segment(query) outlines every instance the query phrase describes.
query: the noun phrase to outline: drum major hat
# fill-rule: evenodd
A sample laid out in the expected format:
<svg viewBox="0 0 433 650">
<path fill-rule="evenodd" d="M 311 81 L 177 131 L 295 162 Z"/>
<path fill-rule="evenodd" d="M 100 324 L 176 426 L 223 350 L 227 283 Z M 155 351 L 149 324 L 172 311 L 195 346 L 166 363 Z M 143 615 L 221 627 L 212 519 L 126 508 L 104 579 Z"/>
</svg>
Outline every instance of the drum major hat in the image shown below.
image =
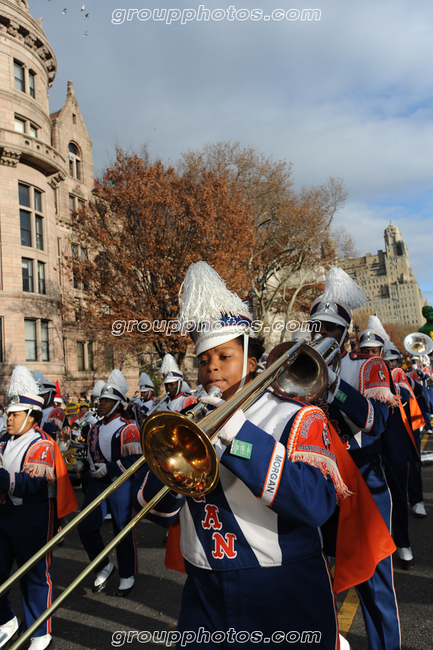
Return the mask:
<svg viewBox="0 0 433 650">
<path fill-rule="evenodd" d="M 368 320 L 367 329 L 361 332 L 359 338 L 359 346 L 362 350 L 363 347 L 383 347 L 385 343 L 389 338 L 389 337 L 384 329 L 380 320 L 376 315 L 370 315 Z"/>
<path fill-rule="evenodd" d="M 102 389 L 100 396 L 100 398 L 110 399 L 119 402 L 125 407 L 127 404 L 127 399 L 126 395 L 129 389 L 128 385 L 122 373 L 119 369 L 114 369 L 111 373 L 107 380 L 107 382 Z"/>
<path fill-rule="evenodd" d="M 30 372 L 24 365 L 17 365 L 14 369 L 11 378 L 9 387 L 7 393 L 11 401 L 4 411 L 8 412 L 34 410 L 42 411 L 44 403 L 44 398 L 39 395 L 39 386 Z"/>
<path fill-rule="evenodd" d="M 140 389 L 144 392 L 144 389 L 150 390 L 154 390 L 154 385 L 151 379 L 147 373 L 143 372 L 140 375 L 138 385 Z"/>
<path fill-rule="evenodd" d="M 254 336 L 252 328 L 252 318 L 248 306 L 233 292 L 228 289 L 225 283 L 215 270 L 205 262 L 201 261 L 190 266 L 180 291 L 181 297 L 181 308 L 179 318 L 183 332 L 189 331 L 195 345 L 194 352 L 197 356 L 214 347 L 232 340 L 243 334 Z"/>
<path fill-rule="evenodd" d="M 183 379 L 183 374 L 179 368 L 174 357 L 170 354 L 165 354 L 162 364 L 159 370 L 163 377 L 163 384 L 175 382 Z"/>
</svg>

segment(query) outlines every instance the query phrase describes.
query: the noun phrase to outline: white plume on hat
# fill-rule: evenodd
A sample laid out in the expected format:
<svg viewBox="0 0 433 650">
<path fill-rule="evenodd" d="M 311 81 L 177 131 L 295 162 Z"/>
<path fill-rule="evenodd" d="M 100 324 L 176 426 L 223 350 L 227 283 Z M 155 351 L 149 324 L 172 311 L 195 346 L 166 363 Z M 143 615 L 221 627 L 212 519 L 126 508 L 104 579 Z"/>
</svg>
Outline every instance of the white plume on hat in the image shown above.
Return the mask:
<svg viewBox="0 0 433 650">
<path fill-rule="evenodd" d="M 196 344 L 195 351 L 196 356 L 215 346 L 229 341 L 247 331 L 251 336 L 255 335 L 250 328 L 252 320 L 248 305 L 240 299 L 238 295 L 227 288 L 225 283 L 215 270 L 203 260 L 190 265 L 179 293 L 181 297 L 181 307 L 179 317 L 182 332 L 191 331 L 191 335 Z"/>
<path fill-rule="evenodd" d="M 13 370 L 8 390 L 7 391 L 9 398 L 22 394 L 35 395 L 35 396 L 39 395 L 39 385 L 28 369 L 23 365 L 17 365 Z"/>
<path fill-rule="evenodd" d="M 361 307 L 365 303 L 367 299 L 363 292 L 362 288 L 341 268 L 336 266 L 332 266 L 328 273 L 326 280 L 324 293 L 320 297 L 321 302 L 342 302 L 351 310 Z"/>
<path fill-rule="evenodd" d="M 170 383 L 174 381 L 177 381 L 183 378 L 183 374 L 179 368 L 177 362 L 171 354 L 167 353 L 164 357 L 159 371 L 162 374 L 164 383 Z"/>
<path fill-rule="evenodd" d="M 370 315 L 368 321 L 367 326 L 367 330 L 371 330 L 375 334 L 379 335 L 380 337 L 384 339 L 384 342 L 389 340 L 389 336 L 386 332 L 378 316 L 376 315 Z"/>
<path fill-rule="evenodd" d="M 17 365 L 12 372 L 11 378 L 7 393 L 12 403 L 8 406 L 6 410 L 10 411 L 35 409 L 36 410 L 42 410 L 42 406 L 44 402 L 43 398 L 39 394 L 40 387 L 38 383 L 27 368 L 23 365 Z M 26 402 L 26 397 L 29 400 Z"/>
<path fill-rule="evenodd" d="M 100 379 L 95 384 L 92 390 L 92 396 L 95 397 L 100 397 L 102 389 L 105 385 L 106 382 L 104 380 Z"/>
<path fill-rule="evenodd" d="M 375 315 L 370 315 L 368 321 L 367 328 L 360 333 L 359 338 L 359 348 L 368 347 L 382 347 L 389 337 L 382 325 L 380 319 Z"/>
<path fill-rule="evenodd" d="M 143 372 L 140 375 L 138 384 L 140 388 L 145 388 L 149 389 L 149 390 L 154 388 L 154 386 L 153 382 L 147 373 Z"/>
<path fill-rule="evenodd" d="M 384 351 L 383 358 L 386 360 L 398 359 L 400 356 L 400 352 L 395 344 L 388 338 L 385 342 L 384 347 Z"/>
<path fill-rule="evenodd" d="M 347 329 L 350 325 L 352 318 L 352 310 L 362 306 L 367 299 L 361 288 L 344 270 L 334 265 L 329 271 L 326 280 L 324 293 L 313 301 L 310 312 L 310 320 L 314 321 L 319 320 L 323 320 L 335 323 Z"/>
<path fill-rule="evenodd" d="M 102 397 L 119 401 L 125 406 L 127 403 L 126 395 L 129 389 L 129 387 L 122 373 L 119 369 L 114 369 L 110 374 L 101 392 L 100 398 Z M 121 394 L 116 394 L 116 392 Z"/>
<path fill-rule="evenodd" d="M 181 324 L 193 323 L 198 324 L 204 321 L 212 322 L 219 320 L 222 313 L 237 315 L 242 314 L 251 318 L 248 305 L 239 298 L 237 294 L 227 289 L 226 284 L 215 270 L 205 262 L 201 261 L 190 265 L 179 293 L 183 291 L 181 299 L 181 309 L 179 317 Z"/>
</svg>

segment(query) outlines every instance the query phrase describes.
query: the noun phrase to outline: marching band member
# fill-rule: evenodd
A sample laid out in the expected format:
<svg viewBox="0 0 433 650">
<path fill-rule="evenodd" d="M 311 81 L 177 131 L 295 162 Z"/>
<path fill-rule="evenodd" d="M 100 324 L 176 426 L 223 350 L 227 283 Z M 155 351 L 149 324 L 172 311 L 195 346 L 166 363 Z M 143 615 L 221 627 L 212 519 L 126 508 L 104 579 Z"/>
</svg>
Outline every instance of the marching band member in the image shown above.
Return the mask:
<svg viewBox="0 0 433 650">
<path fill-rule="evenodd" d="M 340 268 L 332 267 L 327 276 L 324 293 L 313 302 L 310 313 L 310 321 L 319 324 L 321 334 L 334 337 L 339 343 L 342 351 L 341 368 L 338 378 L 331 370 L 331 390 L 327 400 L 320 403 L 352 457 L 366 482 L 389 530 L 391 526 L 391 499 L 381 462 L 381 436 L 386 428 L 391 408 L 398 407 L 399 398 L 391 392 L 390 375 L 386 363 L 378 357 L 355 352 L 347 353 L 344 347 L 352 317 L 351 310 L 361 306 L 366 300 L 357 284 Z M 356 587 L 363 613 L 370 650 L 398 650 L 400 646 L 400 628 L 397 602 L 393 581 L 392 557 L 387 557 L 379 563 L 373 576 Z M 368 340 L 376 350 L 379 337 L 384 344 L 384 334 L 370 329 L 370 335 L 363 331 L 365 343 Z"/>
<path fill-rule="evenodd" d="M 102 419 L 92 426 L 88 438 L 88 456 L 93 477 L 86 489 L 83 509 L 106 489 L 109 484 L 118 477 L 136 461 L 141 457 L 140 433 L 136 425 L 123 417 L 123 408 L 127 403 L 128 384 L 119 369 L 115 369 L 111 373 L 99 397 L 98 408 Z M 80 523 L 78 529 L 81 541 L 91 561 L 104 550 L 104 543 L 100 532 L 107 510 L 111 514 L 114 534 L 118 534 L 132 518 L 132 477 L 126 481 Z M 116 548 L 120 580 L 119 588 L 115 591 L 115 596 L 126 596 L 131 590 L 134 584 L 137 568 L 135 535 L 132 531 Z M 108 580 L 114 572 L 115 567 L 106 557 L 96 569 L 96 577 L 92 591 L 97 594 L 105 588 Z"/>
<path fill-rule="evenodd" d="M 383 447 L 382 456 L 384 463 L 387 480 L 391 492 L 393 505 L 392 512 L 392 521 L 393 535 L 402 568 L 409 569 L 414 565 L 414 561 L 409 536 L 408 497 L 408 480 L 410 463 L 419 462 L 420 458 L 416 440 L 416 429 L 420 427 L 422 422 L 422 415 L 420 411 L 417 420 L 412 418 L 411 410 L 417 403 L 404 372 L 397 366 L 401 355 L 395 345 L 388 338 L 384 346 L 384 358 L 391 370 L 391 376 L 395 387 L 401 399 L 398 410 L 394 409 L 389 418 L 390 425 L 383 436 Z"/>
<path fill-rule="evenodd" d="M 417 365 L 418 357 L 411 355 L 411 361 L 413 364 L 406 372 L 407 379 L 416 398 L 423 417 L 423 426 L 415 432 L 418 447 L 420 452 L 421 446 L 421 439 L 420 435 L 424 430 L 428 435 L 432 431 L 429 417 L 427 411 L 423 390 L 418 371 Z M 413 462 L 410 464 L 408 489 L 409 495 L 409 500 L 414 516 L 418 518 L 423 518 L 427 516 L 424 501 L 423 494 L 422 471 L 420 462 Z"/>
<path fill-rule="evenodd" d="M 6 410 L 8 415 L 7 433 L 0 438 L 0 585 L 8 578 L 14 561 L 21 566 L 46 544 L 52 537 L 55 518 L 61 518 L 78 507 L 60 451 L 53 439 L 38 426 L 42 416 L 44 398 L 38 395 L 38 385 L 27 368 L 17 365 L 13 372 L 8 392 L 11 402 Z M 24 575 L 20 582 L 24 614 L 24 626 L 26 630 L 50 606 L 52 595 L 51 568 L 51 554 L 49 553 Z M 20 623 L 5 594 L 0 599 L 0 648 L 5 647 L 20 627 Z M 31 640 L 30 650 L 43 650 L 51 644 L 51 619 L 47 619 Z M 57 512 L 54 510 L 57 496 Z"/>
<path fill-rule="evenodd" d="M 140 391 L 140 397 L 134 396 L 131 398 L 133 414 L 138 427 L 139 426 L 140 428 L 143 418 L 153 405 L 153 397 L 154 385 L 151 379 L 147 373 L 143 372 L 140 375 L 138 384 Z"/>
<path fill-rule="evenodd" d="M 160 407 L 156 410 L 168 410 L 176 412 L 180 412 L 197 403 L 196 398 L 189 393 L 184 392 L 182 385 L 183 383 L 183 374 L 180 370 L 174 358 L 171 354 L 166 354 L 161 365 L 160 372 L 162 374 L 168 401 L 162 401 Z"/>
<path fill-rule="evenodd" d="M 61 431 L 63 427 L 67 423 L 65 411 L 61 407 L 56 404 L 55 400 L 57 389 L 56 384 L 48 381 L 40 370 L 34 370 L 32 374 L 35 380 L 40 385 L 39 394 L 43 396 L 44 401 L 43 416 L 40 425 L 42 429 L 48 433 L 56 440 L 57 433 Z"/>
<path fill-rule="evenodd" d="M 350 460 L 353 476 L 357 472 L 322 411 L 300 400 L 280 397 L 268 390 L 246 412 L 236 411 L 222 428 L 215 447 L 220 463 L 220 478 L 215 489 L 207 495 L 185 499 L 171 494 L 151 511 L 151 519 L 167 525 L 180 512 L 180 545 L 188 576 L 183 593 L 178 630 L 189 634 L 189 647 L 231 648 L 238 633 L 243 634 L 242 646 L 249 649 L 273 639 L 276 630 L 294 648 L 306 647 L 304 635 L 309 630 L 316 630 L 315 648 L 339 648 L 336 612 L 329 567 L 322 549 L 322 538 L 318 528 L 334 513 L 337 502 L 345 503 L 350 490 L 340 472 L 336 456 Z M 252 379 L 264 348 L 255 337 L 248 308 L 236 295 L 229 291 L 217 273 L 203 261 L 190 267 L 185 278 L 180 321 L 195 325 L 195 353 L 199 360 L 199 379 L 206 391 L 218 385 L 225 401 Z M 146 467 L 139 475 L 137 504 L 143 508 L 156 491 L 159 482 Z M 214 324 L 207 330 L 197 331 L 203 322 Z M 389 536 L 378 512 L 376 522 Z M 209 641 L 212 633 L 219 633 L 219 643 Z M 382 557 L 390 552 L 386 542 L 380 551 Z M 362 567 L 362 561 L 352 571 Z"/>
</svg>

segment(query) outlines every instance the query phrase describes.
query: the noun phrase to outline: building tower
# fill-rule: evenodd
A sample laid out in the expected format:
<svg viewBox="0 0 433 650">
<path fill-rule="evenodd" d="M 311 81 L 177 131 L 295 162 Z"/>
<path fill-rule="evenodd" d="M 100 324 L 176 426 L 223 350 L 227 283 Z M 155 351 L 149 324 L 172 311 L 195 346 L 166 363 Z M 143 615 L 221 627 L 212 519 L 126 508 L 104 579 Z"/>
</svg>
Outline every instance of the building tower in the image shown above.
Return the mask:
<svg viewBox="0 0 433 650">
<path fill-rule="evenodd" d="M 422 295 L 410 264 L 408 249 L 402 238 L 400 229 L 391 222 L 384 232 L 385 251 L 380 250 L 374 255 L 368 253 L 364 256 L 356 259 L 345 258 L 341 264 L 343 269 L 368 290 L 369 294 L 369 299 L 361 309 L 355 311 L 354 320 L 358 316 L 366 317 L 371 314 L 377 314 L 381 319 L 383 323 L 397 323 L 410 326 L 415 330 L 423 323 L 422 308 L 424 304 Z"/>
</svg>

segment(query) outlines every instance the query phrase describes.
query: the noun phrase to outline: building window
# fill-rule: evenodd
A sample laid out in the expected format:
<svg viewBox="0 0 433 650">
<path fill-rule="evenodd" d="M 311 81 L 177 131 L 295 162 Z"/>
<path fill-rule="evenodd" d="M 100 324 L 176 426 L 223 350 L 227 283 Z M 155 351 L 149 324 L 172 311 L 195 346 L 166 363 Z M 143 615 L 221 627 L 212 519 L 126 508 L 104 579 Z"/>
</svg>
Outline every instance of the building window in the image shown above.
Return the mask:
<svg viewBox="0 0 433 650">
<path fill-rule="evenodd" d="M 105 347 L 104 350 L 104 356 L 105 366 L 106 370 L 113 370 L 114 368 L 114 355 L 113 348 L 111 347 Z"/>
<path fill-rule="evenodd" d="M 92 342 L 77 342 L 77 359 L 78 371 L 94 370 L 93 361 L 93 346 Z"/>
<path fill-rule="evenodd" d="M 93 348 L 93 344 L 94 343 L 90 342 L 87 344 L 88 358 L 88 369 L 93 371 L 94 369 L 94 359 Z"/>
<path fill-rule="evenodd" d="M 53 188 L 53 194 L 54 210 L 55 214 L 58 214 L 58 195 L 57 188 Z"/>
<path fill-rule="evenodd" d="M 76 211 L 75 204 L 75 197 L 71 195 L 69 195 L 69 214 L 71 219 Z"/>
<path fill-rule="evenodd" d="M 41 294 L 45 295 L 46 293 L 45 271 L 45 263 L 39 261 L 37 262 L 38 274 L 38 292 Z"/>
<path fill-rule="evenodd" d="M 49 321 L 41 320 L 40 327 L 41 325 L 41 361 L 50 361 L 49 344 Z"/>
<path fill-rule="evenodd" d="M 27 246 L 32 247 L 31 219 L 31 213 L 24 210 L 20 209 L 20 220 L 21 242 L 21 246 Z"/>
<path fill-rule="evenodd" d="M 80 152 L 76 144 L 70 142 L 68 146 L 69 154 L 69 172 L 70 176 L 79 180 L 82 180 L 81 175 L 81 157 Z"/>
<path fill-rule="evenodd" d="M 43 242 L 43 218 L 37 215 L 35 217 L 35 221 L 36 243 L 36 247 L 39 251 L 44 249 Z"/>
<path fill-rule="evenodd" d="M 24 65 L 18 61 L 14 59 L 14 77 L 15 89 L 20 91 L 25 92 L 25 80 Z"/>
<path fill-rule="evenodd" d="M 84 371 L 85 369 L 84 347 L 84 342 L 77 342 L 77 353 L 78 371 Z"/>
<path fill-rule="evenodd" d="M 25 333 L 25 351 L 26 361 L 37 361 L 37 349 L 36 326 L 36 320 L 30 319 L 24 319 Z"/>
<path fill-rule="evenodd" d="M 14 125 L 15 131 L 25 134 L 27 134 L 33 137 L 37 138 L 39 130 L 37 126 L 28 120 L 22 117 L 15 115 L 14 121 L 15 127 Z"/>
<path fill-rule="evenodd" d="M 22 133 L 26 133 L 26 120 L 23 119 L 16 116 L 15 117 L 15 131 Z"/>
<path fill-rule="evenodd" d="M 57 238 L 57 264 L 59 275 L 59 284 L 62 285 L 62 242 L 61 238 Z"/>
<path fill-rule="evenodd" d="M 34 292 L 33 275 L 33 260 L 26 258 L 22 258 L 22 276 L 23 292 Z"/>
<path fill-rule="evenodd" d="M 29 70 L 29 92 L 32 98 L 35 98 L 35 80 L 36 74 L 33 70 Z"/>
<path fill-rule="evenodd" d="M 37 189 L 20 183 L 18 184 L 19 194 L 20 215 L 21 237 L 21 245 L 32 247 L 35 241 L 37 250 L 44 250 L 44 241 L 43 230 L 44 226 L 43 209 L 43 193 Z M 24 210 L 23 207 L 31 209 L 29 210 Z"/>
</svg>

